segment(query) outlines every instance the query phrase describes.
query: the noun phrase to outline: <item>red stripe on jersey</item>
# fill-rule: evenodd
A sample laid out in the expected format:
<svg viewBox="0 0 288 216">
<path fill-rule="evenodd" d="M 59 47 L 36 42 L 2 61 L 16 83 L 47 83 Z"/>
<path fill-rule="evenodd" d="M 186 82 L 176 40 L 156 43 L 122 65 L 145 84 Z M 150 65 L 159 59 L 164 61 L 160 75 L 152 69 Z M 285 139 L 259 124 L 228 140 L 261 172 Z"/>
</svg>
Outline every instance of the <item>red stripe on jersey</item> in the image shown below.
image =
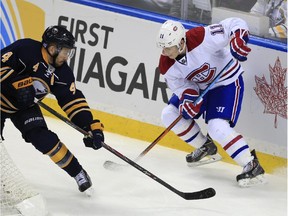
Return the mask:
<svg viewBox="0 0 288 216">
<path fill-rule="evenodd" d="M 158 67 L 161 74 L 164 75 L 168 70 L 175 62 L 175 60 L 174 59 L 170 59 L 169 57 L 161 55 L 160 58 L 159 62 L 159 66 Z"/>
<path fill-rule="evenodd" d="M 185 89 L 182 94 L 180 100 L 184 100 L 185 98 L 183 97 L 187 96 L 191 98 L 192 97 L 198 97 L 199 93 L 195 90 L 193 89 Z"/>
<path fill-rule="evenodd" d="M 189 52 L 198 46 L 203 42 L 205 34 L 205 30 L 204 27 L 200 26 L 201 27 L 196 27 L 191 29 L 186 32 L 186 43 L 188 52 Z"/>
<path fill-rule="evenodd" d="M 242 138 L 242 135 L 239 135 L 232 140 L 226 145 L 222 148 L 225 150 L 225 151 L 239 140 Z"/>
<path fill-rule="evenodd" d="M 222 75 L 221 74 L 221 78 L 224 77 L 231 72 L 235 70 L 235 68 L 238 68 L 239 62 L 240 61 L 236 61 L 234 65 L 231 67 L 233 68 L 231 68 L 226 72 Z"/>
<path fill-rule="evenodd" d="M 192 121 L 188 128 L 184 131 L 181 133 L 180 133 L 176 135 L 180 137 L 186 135 L 193 127 L 195 123 L 195 121 Z"/>
</svg>

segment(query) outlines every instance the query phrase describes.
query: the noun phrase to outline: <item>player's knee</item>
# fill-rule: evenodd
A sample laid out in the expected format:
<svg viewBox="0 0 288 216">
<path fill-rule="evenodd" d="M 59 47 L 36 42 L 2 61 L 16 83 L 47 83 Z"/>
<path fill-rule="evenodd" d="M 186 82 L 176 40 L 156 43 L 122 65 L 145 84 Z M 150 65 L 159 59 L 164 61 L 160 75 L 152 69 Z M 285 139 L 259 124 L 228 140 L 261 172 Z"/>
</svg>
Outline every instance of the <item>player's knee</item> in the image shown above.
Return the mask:
<svg viewBox="0 0 288 216">
<path fill-rule="evenodd" d="M 161 119 L 163 124 L 167 127 L 179 116 L 179 112 L 177 108 L 174 105 L 170 104 L 168 105 L 162 110 Z"/>
<path fill-rule="evenodd" d="M 227 134 L 230 134 L 232 129 L 227 121 L 223 119 L 220 119 L 216 118 L 218 119 L 213 119 L 209 120 L 207 129 L 208 133 L 212 139 L 217 141 L 221 140 L 227 136 Z"/>
<path fill-rule="evenodd" d="M 53 149 L 59 141 L 59 139 L 57 135 L 53 132 L 47 129 L 47 128 L 40 127 L 36 127 L 26 132 L 26 134 L 24 136 L 25 141 L 27 142 L 31 142 L 34 147 L 38 150 L 44 154 L 45 154 Z"/>
</svg>

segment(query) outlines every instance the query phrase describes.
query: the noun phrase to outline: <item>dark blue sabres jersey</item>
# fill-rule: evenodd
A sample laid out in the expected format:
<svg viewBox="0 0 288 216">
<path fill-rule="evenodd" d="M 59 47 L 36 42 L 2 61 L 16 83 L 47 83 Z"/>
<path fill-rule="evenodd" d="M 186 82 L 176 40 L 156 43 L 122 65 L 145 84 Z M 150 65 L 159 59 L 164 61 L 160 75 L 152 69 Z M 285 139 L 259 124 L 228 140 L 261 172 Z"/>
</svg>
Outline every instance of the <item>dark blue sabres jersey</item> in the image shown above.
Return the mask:
<svg viewBox="0 0 288 216">
<path fill-rule="evenodd" d="M 92 120 L 92 114 L 84 96 L 80 90 L 76 89 L 74 75 L 71 69 L 66 62 L 61 67 L 54 67 L 48 63 L 48 55 L 41 42 L 30 39 L 21 39 L 6 47 L 1 50 L 1 112 L 8 114 L 12 114 L 20 110 L 17 102 L 15 92 L 13 89 L 12 82 L 19 76 L 28 76 L 32 77 L 33 83 L 37 98 L 41 100 L 49 93 L 53 94 L 56 98 L 61 108 L 65 111 L 67 115 L 73 122 L 82 127 L 88 125 Z"/>
</svg>

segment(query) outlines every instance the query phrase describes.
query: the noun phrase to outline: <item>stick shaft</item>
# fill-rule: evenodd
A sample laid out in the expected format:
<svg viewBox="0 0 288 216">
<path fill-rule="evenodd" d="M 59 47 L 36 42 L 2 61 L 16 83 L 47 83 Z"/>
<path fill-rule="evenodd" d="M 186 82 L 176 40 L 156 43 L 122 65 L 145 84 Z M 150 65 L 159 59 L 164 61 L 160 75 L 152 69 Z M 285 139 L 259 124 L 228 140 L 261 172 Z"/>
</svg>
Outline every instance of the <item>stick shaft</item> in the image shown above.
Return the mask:
<svg viewBox="0 0 288 216">
<path fill-rule="evenodd" d="M 135 160 L 136 161 L 137 161 L 147 153 L 167 134 L 182 118 L 182 115 L 179 115 L 163 132 L 145 149 Z"/>
<path fill-rule="evenodd" d="M 76 125 L 67 118 L 62 115 L 47 105 L 41 101 L 35 98 L 34 101 L 36 103 L 46 110 L 50 112 L 50 113 L 54 115 L 63 121 L 67 124 L 69 125 L 81 133 L 86 136 L 90 136 L 90 134 L 86 131 Z"/>
</svg>

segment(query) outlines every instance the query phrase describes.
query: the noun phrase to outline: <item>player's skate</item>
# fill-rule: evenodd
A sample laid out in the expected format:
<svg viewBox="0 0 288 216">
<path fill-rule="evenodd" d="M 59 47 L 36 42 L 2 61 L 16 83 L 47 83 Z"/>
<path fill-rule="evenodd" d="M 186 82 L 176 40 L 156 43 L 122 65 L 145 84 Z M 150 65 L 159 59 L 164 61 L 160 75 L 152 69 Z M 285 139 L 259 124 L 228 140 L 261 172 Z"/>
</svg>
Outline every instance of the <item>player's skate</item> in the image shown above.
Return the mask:
<svg viewBox="0 0 288 216">
<path fill-rule="evenodd" d="M 78 187 L 79 191 L 82 192 L 86 192 L 84 193 L 88 196 L 92 196 L 93 192 L 92 183 L 90 178 L 86 171 L 83 169 L 73 178 L 76 180 Z"/>
<path fill-rule="evenodd" d="M 217 147 L 213 142 L 209 135 L 207 135 L 207 139 L 205 143 L 199 148 L 195 150 L 191 153 L 186 156 L 186 160 L 188 164 L 188 166 L 192 167 L 206 164 L 215 162 L 221 160 L 222 158 L 217 152 Z M 208 155 L 209 158 L 205 160 L 201 160 Z"/>
<path fill-rule="evenodd" d="M 264 170 L 261 166 L 256 155 L 255 149 L 251 151 L 252 156 L 254 156 L 254 159 L 247 164 L 243 169 L 243 172 L 236 177 L 238 183 L 240 187 L 248 187 L 253 185 L 262 184 L 266 183 L 264 176 L 265 171 Z"/>
</svg>

